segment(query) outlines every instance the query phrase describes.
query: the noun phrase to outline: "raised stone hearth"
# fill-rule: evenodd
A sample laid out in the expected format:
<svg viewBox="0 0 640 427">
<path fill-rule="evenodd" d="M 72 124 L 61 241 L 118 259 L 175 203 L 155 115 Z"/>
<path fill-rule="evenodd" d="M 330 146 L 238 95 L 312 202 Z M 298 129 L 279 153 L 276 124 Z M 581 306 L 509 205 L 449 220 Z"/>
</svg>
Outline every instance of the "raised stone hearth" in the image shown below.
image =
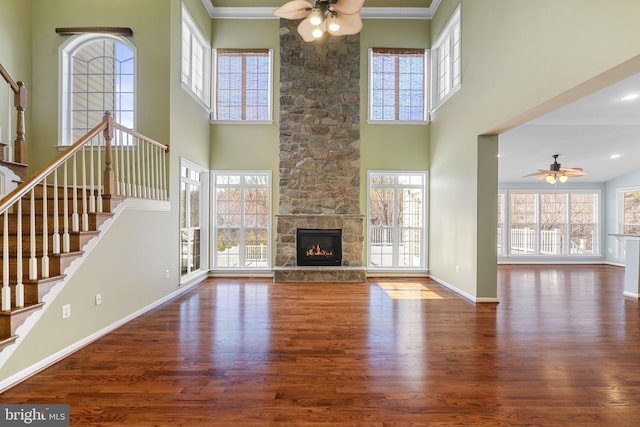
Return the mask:
<svg viewBox="0 0 640 427">
<path fill-rule="evenodd" d="M 307 282 L 363 282 L 366 278 L 366 271 L 362 265 L 363 247 L 363 215 L 316 215 L 296 214 L 294 215 L 277 215 L 276 256 L 274 272 L 274 282 L 290 282 L 294 281 Z M 297 265 L 297 258 L 296 236 L 298 228 L 303 229 L 342 229 L 342 266 L 301 267 Z"/>
</svg>

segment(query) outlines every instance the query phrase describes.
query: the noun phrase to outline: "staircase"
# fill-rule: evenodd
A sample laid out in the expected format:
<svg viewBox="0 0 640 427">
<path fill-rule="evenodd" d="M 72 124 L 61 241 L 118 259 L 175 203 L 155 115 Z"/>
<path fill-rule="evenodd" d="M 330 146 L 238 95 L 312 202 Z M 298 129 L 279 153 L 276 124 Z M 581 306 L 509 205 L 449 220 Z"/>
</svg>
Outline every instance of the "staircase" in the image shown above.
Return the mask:
<svg viewBox="0 0 640 427">
<path fill-rule="evenodd" d="M 100 226 L 113 216 L 114 207 L 126 198 L 138 198 L 168 201 L 167 182 L 167 167 L 168 147 L 114 122 L 107 111 L 103 121 L 48 165 L 28 179 L 0 200 L 0 249 L 2 260 L 0 267 L 1 288 L 0 297 L 0 351 L 16 342 L 18 329 L 30 315 L 44 306 L 43 297 L 57 284 L 65 279 L 65 273 L 72 262 L 84 256 L 83 248 L 100 233 Z"/>
</svg>

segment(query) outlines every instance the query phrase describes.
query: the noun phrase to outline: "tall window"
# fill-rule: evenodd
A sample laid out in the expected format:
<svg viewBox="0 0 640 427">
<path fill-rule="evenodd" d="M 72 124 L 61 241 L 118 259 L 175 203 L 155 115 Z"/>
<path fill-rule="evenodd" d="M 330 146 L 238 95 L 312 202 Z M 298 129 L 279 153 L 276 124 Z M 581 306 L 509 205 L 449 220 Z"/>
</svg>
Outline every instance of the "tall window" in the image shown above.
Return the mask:
<svg viewBox="0 0 640 427">
<path fill-rule="evenodd" d="M 180 177 L 180 233 L 181 279 L 187 278 L 197 272 L 206 269 L 206 230 L 206 209 L 203 209 L 203 201 L 207 182 L 205 169 L 181 158 Z"/>
<path fill-rule="evenodd" d="M 623 234 L 640 234 L 640 189 L 636 188 L 618 189 L 617 224 L 618 233 Z M 618 240 L 617 255 L 620 259 L 625 256 L 624 243 Z"/>
<path fill-rule="evenodd" d="M 223 121 L 271 121 L 271 52 L 267 49 L 242 50 L 236 49 L 215 49 L 215 87 L 214 120 Z"/>
<path fill-rule="evenodd" d="M 216 269 L 270 269 L 270 227 L 271 219 L 270 172 L 215 172 L 213 177 L 215 200 L 214 212 L 215 216 L 215 238 L 214 264 Z"/>
<path fill-rule="evenodd" d="M 461 45 L 460 18 L 460 7 L 458 7 L 434 43 L 431 50 L 433 71 L 432 90 L 432 106 L 435 108 L 445 101 L 448 97 L 458 90 L 461 84 Z"/>
<path fill-rule="evenodd" d="M 124 38 L 107 35 L 86 34 L 71 39 L 62 50 L 63 88 L 61 96 L 62 111 L 61 144 L 70 145 L 102 121 L 105 111 L 110 111 L 115 121 L 129 128 L 135 128 L 135 54 L 133 46 Z"/>
<path fill-rule="evenodd" d="M 502 251 L 501 255 L 536 255 L 561 256 L 599 255 L 599 192 L 564 191 L 554 192 L 538 192 L 510 191 L 509 208 L 499 207 L 510 214 L 501 230 L 509 229 L 502 241 L 508 239 L 508 252 Z"/>
<path fill-rule="evenodd" d="M 373 48 L 370 52 L 370 121 L 426 121 L 426 53 L 425 49 Z"/>
<path fill-rule="evenodd" d="M 499 191 L 497 197 L 498 208 L 497 211 L 497 255 L 501 256 L 505 254 L 505 235 L 504 231 L 505 225 L 505 212 L 506 196 L 506 192 L 502 191 Z"/>
<path fill-rule="evenodd" d="M 181 80 L 183 87 L 206 106 L 209 107 L 209 92 L 210 48 L 204 37 L 193 19 L 183 4 L 182 9 L 182 17 Z"/>
<path fill-rule="evenodd" d="M 368 183 L 368 268 L 374 270 L 414 269 L 419 270 L 426 269 L 426 172 L 384 172 L 369 172 Z"/>
</svg>

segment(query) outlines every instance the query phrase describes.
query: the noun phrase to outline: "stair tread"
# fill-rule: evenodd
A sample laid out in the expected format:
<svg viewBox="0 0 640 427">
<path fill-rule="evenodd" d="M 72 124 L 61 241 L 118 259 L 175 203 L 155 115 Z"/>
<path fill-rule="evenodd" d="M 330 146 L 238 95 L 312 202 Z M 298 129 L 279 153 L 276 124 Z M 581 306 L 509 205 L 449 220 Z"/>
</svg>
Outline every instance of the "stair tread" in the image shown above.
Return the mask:
<svg viewBox="0 0 640 427">
<path fill-rule="evenodd" d="M 25 312 L 41 308 L 46 303 L 42 302 L 38 302 L 40 303 L 29 304 L 25 304 L 25 306 L 21 307 L 13 307 L 8 311 L 1 311 L 0 309 L 0 316 L 6 316 L 6 317 L 24 313 Z"/>
</svg>

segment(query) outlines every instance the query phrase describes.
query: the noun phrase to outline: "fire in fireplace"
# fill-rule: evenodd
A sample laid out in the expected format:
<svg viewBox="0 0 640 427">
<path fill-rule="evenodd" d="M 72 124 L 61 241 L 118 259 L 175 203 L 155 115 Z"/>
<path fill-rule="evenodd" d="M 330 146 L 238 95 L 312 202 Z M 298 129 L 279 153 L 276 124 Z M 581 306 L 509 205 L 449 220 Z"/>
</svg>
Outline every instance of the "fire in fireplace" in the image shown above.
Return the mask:
<svg viewBox="0 0 640 427">
<path fill-rule="evenodd" d="M 340 266 L 342 262 L 342 229 L 297 229 L 297 266 Z"/>
</svg>

